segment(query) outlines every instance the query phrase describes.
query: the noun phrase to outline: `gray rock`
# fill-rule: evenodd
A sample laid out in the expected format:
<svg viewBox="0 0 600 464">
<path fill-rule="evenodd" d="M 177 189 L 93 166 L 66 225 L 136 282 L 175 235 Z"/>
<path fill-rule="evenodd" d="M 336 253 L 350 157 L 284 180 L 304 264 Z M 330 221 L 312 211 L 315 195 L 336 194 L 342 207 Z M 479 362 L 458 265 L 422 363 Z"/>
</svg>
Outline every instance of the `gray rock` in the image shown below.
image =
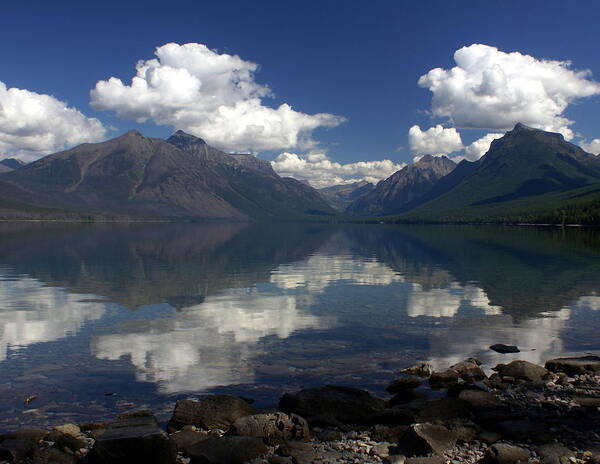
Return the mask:
<svg viewBox="0 0 600 464">
<path fill-rule="evenodd" d="M 530 455 L 529 451 L 516 446 L 505 444 L 494 444 L 487 449 L 486 456 L 490 463 L 495 464 L 508 464 L 527 463 Z"/>
<path fill-rule="evenodd" d="M 410 426 L 402 437 L 398 443 L 398 447 L 404 454 L 411 455 L 424 455 L 432 453 L 441 453 L 453 447 L 456 443 L 456 436 L 444 426 L 427 423 L 418 423 Z"/>
<path fill-rule="evenodd" d="M 269 452 L 261 439 L 257 437 L 241 436 L 225 436 L 221 437 L 213 437 L 198 443 L 190 449 L 189 456 L 191 459 L 191 464 L 240 464 L 257 458 Z"/>
<path fill-rule="evenodd" d="M 584 357 L 560 358 L 550 360 L 545 363 L 545 368 L 556 373 L 561 372 L 572 375 L 582 374 L 588 372 L 600 372 L 600 357 L 596 356 L 582 356 Z"/>
<path fill-rule="evenodd" d="M 407 390 L 411 390 L 420 386 L 422 381 L 420 378 L 412 376 L 405 377 L 401 377 L 393 381 L 386 389 L 389 393 L 395 394 Z"/>
<path fill-rule="evenodd" d="M 142 462 L 146 464 L 175 464 L 177 453 L 175 444 L 159 426 L 154 416 L 143 416 L 121 419 L 110 425 L 106 432 L 97 439 L 92 449 L 84 460 L 84 464 L 104 464 L 109 462 L 113 464 L 130 464 L 134 462 Z"/>
<path fill-rule="evenodd" d="M 488 377 L 486 375 L 479 365 L 474 362 L 468 361 L 463 361 L 450 367 L 450 369 L 456 371 L 460 378 L 468 382 L 472 382 L 482 380 Z"/>
<path fill-rule="evenodd" d="M 512 353 L 516 353 L 520 352 L 520 351 L 517 346 L 511 345 L 499 344 L 495 344 L 489 347 L 490 349 L 499 353 L 505 354 Z"/>
<path fill-rule="evenodd" d="M 180 429 L 186 425 L 194 425 L 206 429 L 217 429 L 227 430 L 231 424 L 239 418 L 258 413 L 258 411 L 241 398 L 229 395 L 214 395 L 200 397 L 198 401 L 194 400 L 181 400 L 176 403 L 175 409 L 173 415 L 168 424 L 168 431 L 173 432 Z"/>
<path fill-rule="evenodd" d="M 557 443 L 551 443 L 542 445 L 536 448 L 536 453 L 540 456 L 541 460 L 541 464 L 562 464 L 568 462 L 570 457 L 575 457 L 576 453 L 565 447 Z"/>
<path fill-rule="evenodd" d="M 280 400 L 279 405 L 280 409 L 286 412 L 297 414 L 308 419 L 317 416 L 324 417 L 347 424 L 372 424 L 377 422 L 376 415 L 386 408 L 386 401 L 375 397 L 366 391 L 350 387 L 334 386 L 327 386 L 317 388 L 305 389 L 293 394 L 284 394 Z"/>
<path fill-rule="evenodd" d="M 375 456 L 387 456 L 389 455 L 389 451 L 390 445 L 387 443 L 378 443 L 374 445 L 370 451 L 370 455 Z"/>
<path fill-rule="evenodd" d="M 449 370 L 438 372 L 433 372 L 429 378 L 429 383 L 432 388 L 447 388 L 457 384 L 459 380 L 459 375 L 455 370 L 447 369 Z"/>
<path fill-rule="evenodd" d="M 548 374 L 548 370 L 541 366 L 525 361 L 514 361 L 506 365 L 500 364 L 494 368 L 499 374 L 502 377 L 511 377 L 518 380 L 537 381 L 541 380 Z"/>
<path fill-rule="evenodd" d="M 310 433 L 308 425 L 305 419 L 295 414 L 288 415 L 284 413 L 278 412 L 267 414 L 259 414 L 243 417 L 236 420 L 232 425 L 230 430 L 231 434 L 240 435 L 253 436 L 263 438 L 267 443 L 274 444 L 281 443 L 287 440 L 292 440 L 305 441 L 310 439 Z"/>
</svg>

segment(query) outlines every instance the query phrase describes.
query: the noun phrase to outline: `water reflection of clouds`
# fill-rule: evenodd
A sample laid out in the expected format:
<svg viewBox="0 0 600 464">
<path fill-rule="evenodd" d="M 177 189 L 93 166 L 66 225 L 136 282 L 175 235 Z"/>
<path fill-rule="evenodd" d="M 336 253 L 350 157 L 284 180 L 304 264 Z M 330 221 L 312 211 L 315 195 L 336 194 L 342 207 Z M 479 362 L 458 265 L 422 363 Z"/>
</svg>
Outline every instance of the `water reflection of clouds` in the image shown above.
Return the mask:
<svg viewBox="0 0 600 464">
<path fill-rule="evenodd" d="M 87 301 L 97 297 L 89 295 L 73 294 L 62 288 L 45 286 L 41 281 L 27 277 L 9 277 L 0 274 L 0 300 L 2 304 L 0 311 L 0 361 L 5 361 L 10 350 L 17 350 L 37 343 L 50 342 L 72 335 L 81 329 L 86 322 L 99 319 L 105 313 L 106 303 Z"/>
<path fill-rule="evenodd" d="M 240 289 L 228 291 L 218 296 L 209 297 L 201 304 L 189 307 L 170 318 L 137 321 L 133 331 L 95 337 L 92 343 L 92 353 L 102 359 L 116 360 L 123 356 L 129 356 L 137 371 L 137 380 L 157 382 L 162 393 L 174 393 L 184 391 L 199 391 L 215 387 L 252 382 L 254 374 L 253 359 L 262 352 L 259 340 L 271 336 L 287 338 L 297 331 L 331 327 L 333 319 L 314 316 L 299 309 L 295 296 L 260 294 L 257 290 Z"/>
</svg>

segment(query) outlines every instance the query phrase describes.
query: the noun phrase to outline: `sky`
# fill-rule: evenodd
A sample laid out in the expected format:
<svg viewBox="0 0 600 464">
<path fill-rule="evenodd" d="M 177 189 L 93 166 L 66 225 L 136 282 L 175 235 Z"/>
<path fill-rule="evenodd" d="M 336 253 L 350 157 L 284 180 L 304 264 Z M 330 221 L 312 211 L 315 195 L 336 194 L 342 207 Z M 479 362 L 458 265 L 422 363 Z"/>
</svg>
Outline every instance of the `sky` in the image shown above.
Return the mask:
<svg viewBox="0 0 600 464">
<path fill-rule="evenodd" d="M 25 1 L 3 4 L 0 37 L 0 158 L 14 156 L 29 161 L 86 142 L 99 142 L 135 128 L 147 136 L 164 138 L 180 128 L 227 152 L 250 152 L 270 161 L 280 174 L 308 180 L 316 188 L 363 179 L 376 182 L 425 154 L 446 155 L 456 160 L 476 160 L 486 152 L 490 143 L 518 122 L 559 133 L 594 154 L 600 153 L 600 29 L 600 3 L 594 0 L 565 1 L 343 1 L 171 1 L 37 2 Z"/>
</svg>

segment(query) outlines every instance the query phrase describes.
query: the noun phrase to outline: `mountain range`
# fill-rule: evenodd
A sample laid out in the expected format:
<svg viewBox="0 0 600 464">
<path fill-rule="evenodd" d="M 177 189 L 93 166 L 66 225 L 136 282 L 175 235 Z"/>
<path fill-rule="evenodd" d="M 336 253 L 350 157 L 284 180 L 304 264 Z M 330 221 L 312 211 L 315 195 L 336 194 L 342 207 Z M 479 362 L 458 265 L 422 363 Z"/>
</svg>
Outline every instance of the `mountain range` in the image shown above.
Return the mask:
<svg viewBox="0 0 600 464">
<path fill-rule="evenodd" d="M 517 124 L 515 128 L 493 142 L 485 155 L 475 162 L 464 160 L 457 164 L 445 156 L 424 156 L 375 185 L 364 181 L 316 190 L 306 182 L 279 176 L 268 162 L 249 154 L 229 154 L 209 146 L 203 139 L 178 131 L 166 140 L 146 137 L 134 130 L 106 142 L 83 145 L 45 157 L 27 165 L 8 159 L 0 162 L 0 218 L 22 218 L 205 219 L 247 220 L 256 219 L 287 219 L 300 220 L 336 216 L 335 220 L 358 221 L 378 217 L 377 222 L 465 222 L 600 223 L 600 157 L 590 154 L 556 134 Z"/>
<path fill-rule="evenodd" d="M 0 207 L 3 211 L 30 209 L 38 215 L 53 215 L 58 210 L 77 214 L 142 218 L 188 218 L 244 220 L 263 217 L 300 218 L 307 216 L 333 214 L 334 211 L 315 189 L 294 179 L 280 177 L 272 168 L 270 163 L 246 154 L 227 154 L 209 146 L 201 139 L 180 131 L 166 140 L 146 137 L 136 131 L 130 131 L 114 139 L 94 144 L 83 144 L 72 149 L 51 155 L 13 171 L 2 174 L 0 178 Z"/>
</svg>

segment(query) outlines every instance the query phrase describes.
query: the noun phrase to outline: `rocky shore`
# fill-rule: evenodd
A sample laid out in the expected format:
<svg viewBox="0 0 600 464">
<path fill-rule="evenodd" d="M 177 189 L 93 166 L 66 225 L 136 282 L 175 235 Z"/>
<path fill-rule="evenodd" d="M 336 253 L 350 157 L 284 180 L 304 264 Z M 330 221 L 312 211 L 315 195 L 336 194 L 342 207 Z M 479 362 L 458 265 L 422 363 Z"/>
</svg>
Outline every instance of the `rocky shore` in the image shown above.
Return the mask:
<svg viewBox="0 0 600 464">
<path fill-rule="evenodd" d="M 581 463 L 600 464 L 600 356 L 548 360 L 543 367 L 522 360 L 494 366 L 489 377 L 477 359 L 469 358 L 443 371 L 435 371 L 426 363 L 402 370 L 386 389 L 393 395 L 390 399 L 377 398 L 365 390 L 331 385 L 283 394 L 276 410 L 256 410 L 251 400 L 228 395 L 213 395 L 178 401 L 166 429 L 161 428 L 151 411 L 137 410 L 124 413 L 113 423 L 63 424 L 50 430 L 28 427 L 0 436 L 0 463 L 69 464 L 234 464 L 385 463 L 389 464 L 530 463 L 554 464 Z"/>
</svg>

